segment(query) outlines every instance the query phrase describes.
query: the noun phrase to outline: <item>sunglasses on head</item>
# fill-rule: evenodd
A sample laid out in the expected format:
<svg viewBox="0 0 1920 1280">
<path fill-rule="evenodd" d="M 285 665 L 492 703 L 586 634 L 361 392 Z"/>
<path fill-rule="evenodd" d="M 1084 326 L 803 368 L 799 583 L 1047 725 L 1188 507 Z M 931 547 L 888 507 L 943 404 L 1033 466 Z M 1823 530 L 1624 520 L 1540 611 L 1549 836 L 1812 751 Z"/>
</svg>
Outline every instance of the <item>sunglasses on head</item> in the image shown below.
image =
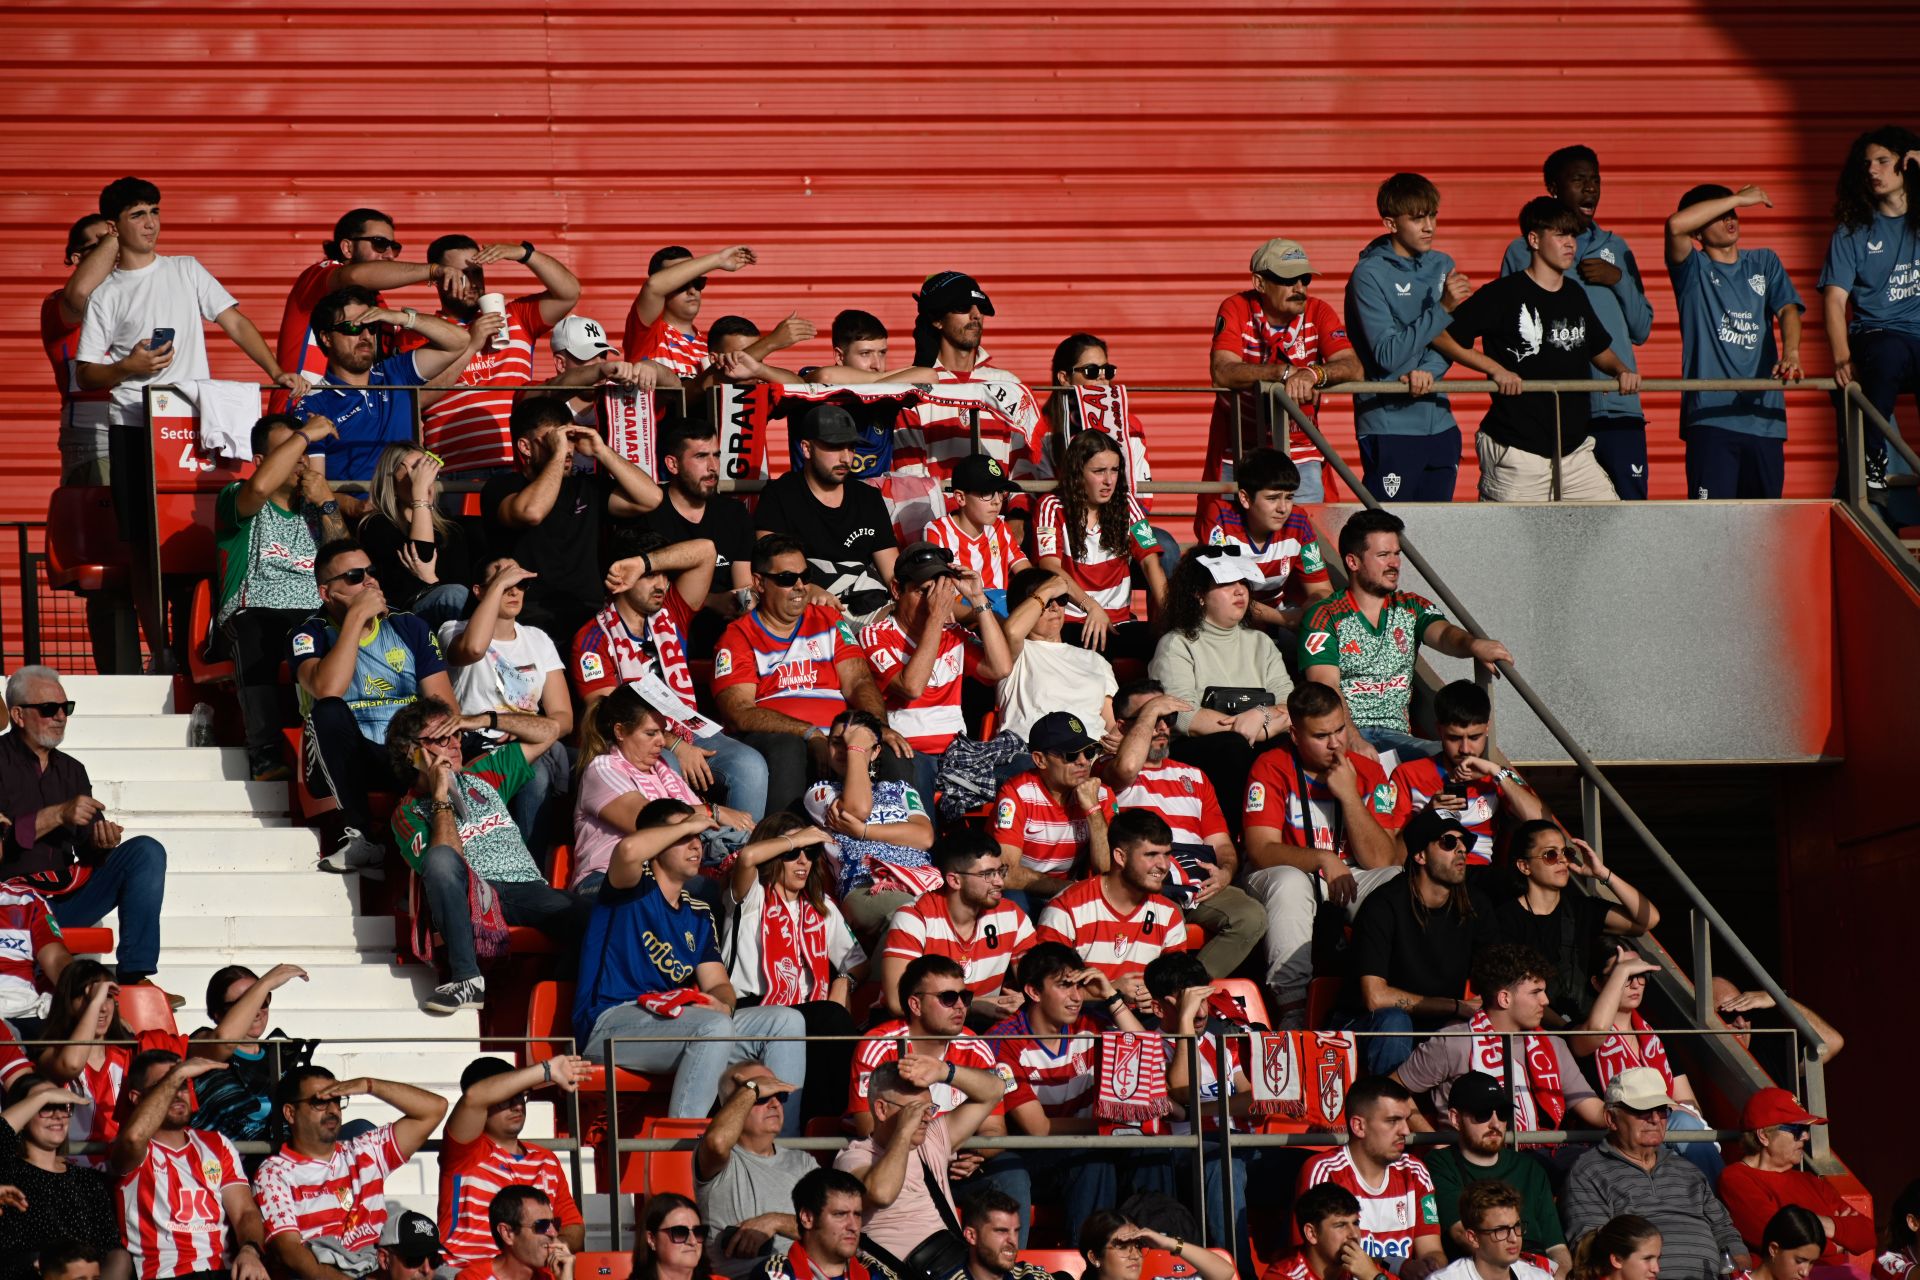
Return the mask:
<svg viewBox="0 0 1920 1280">
<path fill-rule="evenodd" d="M 767 571 L 760 575 L 772 583 L 785 588 L 790 588 L 799 584 L 805 577 L 804 571 Z"/>
<path fill-rule="evenodd" d="M 330 577 L 324 581 L 328 583 L 339 581 L 349 585 L 356 586 L 374 576 L 374 572 L 370 566 L 352 568 Z"/>
<path fill-rule="evenodd" d="M 935 992 L 922 991 L 917 993 L 922 999 L 934 999 L 949 1010 L 971 1002 L 973 995 L 970 989 L 963 988 L 956 990 L 946 990 Z"/>
<path fill-rule="evenodd" d="M 353 336 L 376 331 L 379 326 L 379 322 L 359 322 L 339 321 L 329 326 L 327 331 L 332 333 Z"/>
<path fill-rule="evenodd" d="M 399 252 L 404 248 L 401 242 L 387 237 L 377 236 L 356 236 L 348 238 L 354 242 L 367 243 L 376 253 Z"/>
<path fill-rule="evenodd" d="M 705 276 L 700 276 L 682 286 L 678 292 L 695 291 L 703 291 L 708 287 L 709 277 Z"/>
<path fill-rule="evenodd" d="M 1073 367 L 1071 371 L 1089 379 L 1100 379 L 1111 380 L 1117 375 L 1117 368 L 1113 363 L 1095 364 L 1090 363 Z"/>
<path fill-rule="evenodd" d="M 76 703 L 71 700 L 61 702 L 20 703 L 21 709 L 34 711 L 43 718 L 52 718 L 56 715 L 71 716 L 75 709 Z"/>
<path fill-rule="evenodd" d="M 704 1236 L 705 1230 L 704 1224 L 692 1226 L 680 1225 L 659 1228 L 658 1233 L 674 1243 L 684 1245 Z"/>
<path fill-rule="evenodd" d="M 1310 273 L 1292 277 L 1283 277 L 1269 271 L 1261 271 L 1262 278 L 1270 283 L 1284 287 L 1291 287 L 1296 286 L 1305 287 L 1311 284 L 1314 276 Z"/>
</svg>

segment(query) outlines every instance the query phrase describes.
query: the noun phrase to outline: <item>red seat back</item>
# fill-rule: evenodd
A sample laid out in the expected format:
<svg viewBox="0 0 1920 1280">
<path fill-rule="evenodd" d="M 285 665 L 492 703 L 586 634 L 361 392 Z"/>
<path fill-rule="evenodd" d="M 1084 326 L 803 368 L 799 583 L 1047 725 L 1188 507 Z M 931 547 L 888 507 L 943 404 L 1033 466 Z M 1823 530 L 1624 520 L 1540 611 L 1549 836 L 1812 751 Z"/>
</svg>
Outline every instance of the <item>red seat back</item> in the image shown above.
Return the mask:
<svg viewBox="0 0 1920 1280">
<path fill-rule="evenodd" d="M 79 585 L 96 588 L 102 569 L 125 570 L 129 563 L 129 547 L 120 535 L 114 511 L 111 488 L 103 486 L 63 486 L 52 490 L 47 511 L 46 548 L 51 581 L 57 586 Z"/>
</svg>

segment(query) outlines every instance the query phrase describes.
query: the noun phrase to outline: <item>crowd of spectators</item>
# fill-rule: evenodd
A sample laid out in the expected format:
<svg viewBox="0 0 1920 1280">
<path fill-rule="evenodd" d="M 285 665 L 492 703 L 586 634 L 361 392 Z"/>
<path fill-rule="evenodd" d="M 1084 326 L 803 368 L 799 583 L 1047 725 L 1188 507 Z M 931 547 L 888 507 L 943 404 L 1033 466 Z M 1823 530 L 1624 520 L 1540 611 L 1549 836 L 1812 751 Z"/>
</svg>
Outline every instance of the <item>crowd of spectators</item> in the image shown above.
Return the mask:
<svg viewBox="0 0 1920 1280">
<path fill-rule="evenodd" d="M 1060 343 L 1044 401 L 981 346 L 994 307 L 978 280 L 943 270 L 917 292 L 910 359 L 865 311 L 834 319 L 834 364 L 788 370 L 769 361 L 816 334 L 797 312 L 765 331 L 737 315 L 699 324 L 710 276 L 756 266 L 753 249 L 660 249 L 614 345 L 565 264 L 537 247 L 442 235 L 410 262 L 386 213 L 352 209 L 294 287 L 273 349 L 196 259 L 158 254 L 160 191 L 134 177 L 111 184 L 68 241 L 73 275 L 42 312 L 64 399 L 62 470 L 69 484 L 107 479 L 106 426 L 140 414 L 144 387 L 207 379 L 202 321 L 216 322 L 280 391 L 251 432 L 252 472 L 219 496 L 217 608 L 255 779 L 291 778 L 323 802 L 321 872 L 416 876 L 413 951 L 442 971 L 428 1013 L 486 1006 L 486 969 L 521 926 L 550 938 L 582 1057 L 472 1063 L 455 1104 L 398 1081 L 336 1078 L 267 1024 L 271 993 L 304 972 L 221 970 L 194 1038 L 129 1035 L 116 1002 L 160 970 L 165 848 L 120 828 L 61 744 L 76 707 L 48 667 L 13 673 L 0 764 L 0 1012 L 39 1052 L 0 1047 L 0 1275 L 416 1277 L 437 1266 L 468 1280 L 566 1280 L 586 1239 L 560 1162 L 521 1136 L 532 1091 L 578 1089 L 591 1060 L 666 1077 L 665 1113 L 709 1122 L 693 1158 L 697 1195 L 649 1197 L 634 1260 L 649 1276 L 1016 1276 L 1040 1205 L 1094 1274 L 1126 1280 L 1157 1249 L 1209 1280 L 1251 1271 L 1258 1209 L 1292 1176 L 1293 1252 L 1268 1273 L 1283 1280 L 1535 1276 L 1801 1279 L 1872 1249 L 1872 1223 L 1804 1169 L 1810 1114 L 1782 1087 L 1746 1100 L 1744 1157 L 1726 1164 L 1694 1090 L 1642 1008 L 1658 911 L 1492 750 L 1486 689 L 1460 680 L 1413 715 L 1421 647 L 1492 670 L 1513 655 L 1401 585 L 1400 519 L 1365 510 L 1324 544 L 1302 509 L 1323 496 L 1322 459 L 1297 433 L 1241 452 L 1232 433 L 1259 383 L 1278 380 L 1310 415 L 1330 382 L 1400 379 L 1409 393 L 1357 401 L 1365 483 L 1390 501 L 1450 500 L 1462 439 L 1436 378 L 1458 363 L 1500 386 L 1477 439 L 1483 499 L 1645 497 L 1647 449 L 1634 357 L 1654 314 L 1631 249 L 1597 222 L 1599 159 L 1577 145 L 1553 153 L 1496 280 L 1478 288 L 1433 244 L 1440 192 L 1419 174 L 1388 178 L 1342 314 L 1310 292 L 1313 259 L 1290 238 L 1263 243 L 1214 325 L 1210 494 L 1186 550 L 1149 520 L 1147 442 L 1102 339 L 1080 332 Z M 1920 138 L 1880 129 L 1855 144 L 1822 287 L 1841 368 L 1887 412 L 1913 379 L 1920 306 L 1887 270 L 1918 271 Z M 1699 186 L 1682 197 L 1665 238 L 1689 375 L 1799 378 L 1800 298 L 1774 254 L 1739 247 L 1739 210 L 1768 204 L 1763 191 Z M 1082 1143 L 996 1150 L 994 1139 L 1251 1129 L 1306 1105 L 1265 1096 L 1314 1046 L 1319 1123 L 1346 1127 L 1346 1142 L 1302 1162 L 1270 1147 L 1207 1161 L 1208 1233 L 1231 1258 L 1194 1247 L 1187 1156 Z M 1778 496 L 1785 413 L 1772 393 L 1690 394 L 1681 421 L 1696 496 Z M 792 463 L 747 502 L 717 493 L 726 444 L 699 392 L 767 386 L 791 400 Z M 383 1184 L 445 1121 L 438 1221 L 387 1209 Z M 119 913 L 116 966 L 69 955 L 58 931 Z M 621 448 L 609 417 L 639 402 L 658 417 L 651 451 Z M 816 1122 L 852 1139 L 827 1167 L 782 1143 Z M 1618 388 L 1591 396 L 1519 391 L 1519 381 L 1598 372 Z M 1879 1270 L 1905 1275 L 1920 1214 L 1909 1195 Z M 1514 1131 L 1604 1129 L 1598 1145 L 1514 1148 Z M 346 1124 L 346 1102 L 365 1095 L 401 1118 Z M 1714 1004 L 1740 1026 L 1762 999 L 1730 988 Z M 1452 1140 L 1414 1159 L 1407 1135 L 1439 1128 Z M 511 299 L 488 282 L 525 270 L 534 289 Z M 431 313 L 388 298 L 431 283 Z"/>
</svg>

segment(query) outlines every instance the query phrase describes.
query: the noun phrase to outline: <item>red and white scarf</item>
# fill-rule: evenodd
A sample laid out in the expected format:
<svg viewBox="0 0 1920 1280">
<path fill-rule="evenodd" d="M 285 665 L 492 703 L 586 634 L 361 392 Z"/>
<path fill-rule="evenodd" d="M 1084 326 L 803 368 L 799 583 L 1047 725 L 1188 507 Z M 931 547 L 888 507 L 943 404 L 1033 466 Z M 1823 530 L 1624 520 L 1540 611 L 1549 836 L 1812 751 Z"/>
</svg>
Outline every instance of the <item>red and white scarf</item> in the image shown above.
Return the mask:
<svg viewBox="0 0 1920 1280">
<path fill-rule="evenodd" d="M 1566 1101 L 1556 1052 L 1549 1036 L 1527 1035 L 1524 1039 L 1524 1057 L 1528 1091 L 1515 1090 L 1516 1127 L 1527 1129 L 1541 1127 L 1535 1122 L 1543 1116 L 1549 1123 L 1544 1127 L 1557 1128 L 1566 1112 Z M 1489 1016 L 1483 1010 L 1476 1013 L 1468 1028 L 1476 1035 L 1472 1043 L 1472 1068 L 1505 1081 L 1504 1036 L 1494 1030 Z"/>
<path fill-rule="evenodd" d="M 604 438 L 618 456 L 653 477 L 657 468 L 657 421 L 653 391 L 649 389 L 603 385 L 597 396 Z"/>
<path fill-rule="evenodd" d="M 1123 1032 L 1110 1032 L 1100 1035 L 1098 1067 L 1098 1094 L 1093 1108 L 1102 1134 L 1126 1130 L 1157 1131 L 1158 1122 L 1171 1111 L 1166 1086 L 1166 1059 L 1161 1036 Z"/>
<path fill-rule="evenodd" d="M 830 964 L 826 949 L 827 922 L 804 895 L 789 905 L 783 901 L 777 889 L 765 889 L 762 911 L 761 958 L 762 1004 L 774 1006 L 797 1006 L 824 991 L 831 979 Z"/>
<path fill-rule="evenodd" d="M 1629 1012 L 1632 1034 L 1624 1034 L 1616 1030 L 1606 1038 L 1595 1057 L 1600 1086 L 1603 1090 L 1609 1081 L 1623 1070 L 1635 1067 L 1650 1067 L 1659 1070 L 1671 1094 L 1674 1078 L 1662 1040 L 1656 1035 L 1638 1011 Z"/>
<path fill-rule="evenodd" d="M 637 997 L 636 1004 L 643 1009 L 661 1018 L 677 1018 L 686 1006 L 704 1003 L 703 994 L 692 988 L 676 988 L 664 991 L 644 993 Z"/>
</svg>

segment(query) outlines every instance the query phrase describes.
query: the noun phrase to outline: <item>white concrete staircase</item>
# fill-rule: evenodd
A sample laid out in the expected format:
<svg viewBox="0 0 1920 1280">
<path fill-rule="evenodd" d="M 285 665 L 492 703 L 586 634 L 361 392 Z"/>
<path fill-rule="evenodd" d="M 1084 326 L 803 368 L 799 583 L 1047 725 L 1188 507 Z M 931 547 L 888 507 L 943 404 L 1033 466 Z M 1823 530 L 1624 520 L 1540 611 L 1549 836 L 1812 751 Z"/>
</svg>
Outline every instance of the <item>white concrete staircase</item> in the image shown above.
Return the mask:
<svg viewBox="0 0 1920 1280">
<path fill-rule="evenodd" d="M 362 1075 L 399 1080 L 457 1098 L 459 1073 L 478 1052 L 479 1020 L 474 1010 L 439 1018 L 419 1010 L 434 978 L 424 966 L 395 967 L 392 917 L 360 917 L 358 880 L 317 871 L 318 835 L 290 818 L 287 784 L 249 782 L 244 750 L 189 746 L 189 715 L 173 707 L 171 678 L 140 676 L 68 676 L 63 684 L 76 705 L 64 747 L 87 767 L 95 795 L 129 835 L 150 834 L 166 846 L 169 863 L 157 984 L 187 999 L 176 1018 L 183 1033 L 210 1024 L 203 1005 L 207 982 L 217 969 L 236 962 L 263 974 L 279 962 L 301 965 L 311 977 L 275 992 L 270 1024 L 293 1036 L 324 1041 L 315 1060 L 343 1078 Z M 438 1193 L 438 1157 L 426 1152 L 388 1183 L 389 1195 L 433 1217 Z M 590 1224 L 589 1247 L 606 1249 L 604 1197 L 589 1197 L 575 1187 Z M 552 1103 L 533 1102 L 525 1136 L 546 1137 L 553 1133 Z M 355 1098 L 348 1117 L 384 1122 L 396 1113 L 371 1099 Z"/>
</svg>

